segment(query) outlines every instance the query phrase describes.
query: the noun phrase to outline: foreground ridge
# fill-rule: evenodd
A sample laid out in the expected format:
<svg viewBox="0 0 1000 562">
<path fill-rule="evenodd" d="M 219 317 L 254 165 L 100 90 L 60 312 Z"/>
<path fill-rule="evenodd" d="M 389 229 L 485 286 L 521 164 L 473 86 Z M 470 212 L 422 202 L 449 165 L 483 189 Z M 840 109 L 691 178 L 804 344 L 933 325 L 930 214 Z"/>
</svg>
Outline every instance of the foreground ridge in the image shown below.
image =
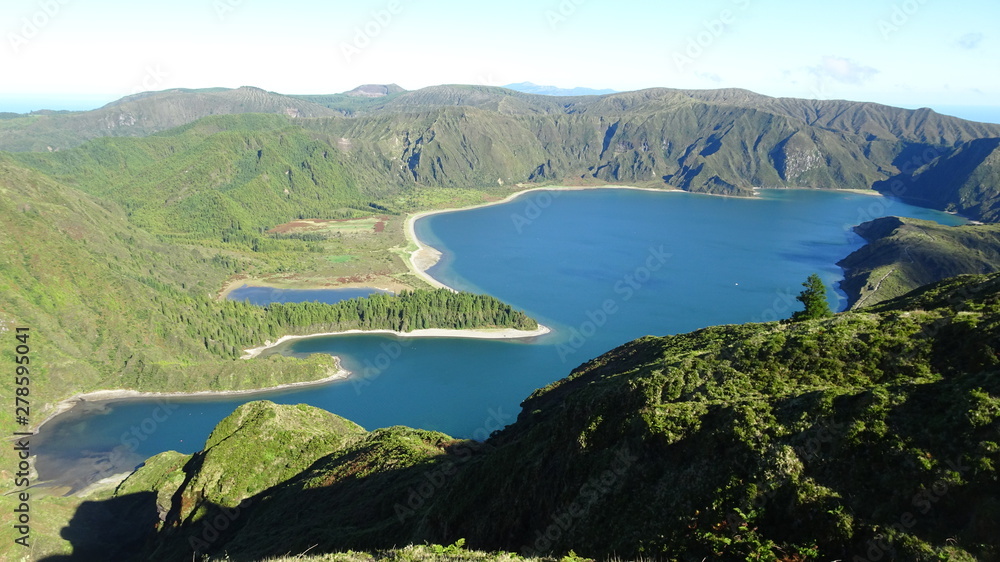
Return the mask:
<svg viewBox="0 0 1000 562">
<path fill-rule="evenodd" d="M 190 456 L 158 455 L 127 479 L 111 499 L 94 502 L 108 508 L 124 505 L 157 521 L 158 532 L 141 537 L 152 559 L 187 559 L 193 554 L 252 561 L 296 552 L 320 555 L 349 550 L 380 550 L 401 544 L 452 544 L 463 538 L 470 548 L 559 558 L 572 550 L 590 558 L 727 559 L 991 559 L 1000 553 L 994 530 L 1000 522 L 996 468 L 1000 455 L 1000 274 L 952 278 L 869 308 L 817 320 L 713 327 L 675 336 L 641 338 L 593 360 L 526 399 L 516 422 L 483 442 L 457 440 L 440 433 L 400 427 L 344 434 L 346 421 L 297 428 L 293 408 L 310 417 L 310 407 L 249 403 L 221 423 L 200 453 Z M 219 448 L 242 452 L 261 445 L 250 419 L 277 419 L 288 429 L 342 437 L 311 437 L 308 444 L 336 438 L 339 448 L 323 450 L 294 441 L 282 456 L 304 446 L 310 449 L 294 476 L 261 480 L 241 459 Z"/>
</svg>

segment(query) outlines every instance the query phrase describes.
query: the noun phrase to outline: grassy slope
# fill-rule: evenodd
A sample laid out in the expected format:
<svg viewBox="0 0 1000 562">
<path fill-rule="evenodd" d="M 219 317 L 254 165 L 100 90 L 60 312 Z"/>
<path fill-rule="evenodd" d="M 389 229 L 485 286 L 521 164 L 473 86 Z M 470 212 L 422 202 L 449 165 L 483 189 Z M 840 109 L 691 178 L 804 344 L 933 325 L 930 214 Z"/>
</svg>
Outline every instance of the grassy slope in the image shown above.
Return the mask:
<svg viewBox="0 0 1000 562">
<path fill-rule="evenodd" d="M 134 518 L 171 533 L 171 526 L 179 521 L 200 527 L 218 517 L 240 512 L 242 498 L 253 495 L 303 470 L 320 457 L 359 441 L 365 433 L 361 427 L 340 417 L 307 405 L 280 406 L 270 402 L 251 402 L 240 407 L 219 423 L 207 440 L 203 451 L 193 455 L 166 452 L 151 458 L 104 499 L 124 508 Z M 104 525 L 79 518 L 69 532 L 72 542 L 60 542 L 51 536 L 42 544 L 47 555 L 72 553 L 76 560 L 94 560 L 127 559 L 140 547 L 142 534 L 131 532 L 128 525 Z M 69 502 L 77 498 L 44 498 L 36 509 L 41 512 L 52 510 L 63 501 Z M 78 502 L 78 512 L 99 511 L 99 497 Z"/>
<path fill-rule="evenodd" d="M 239 124 L 248 117 L 211 118 L 218 129 L 216 136 L 191 136 L 189 126 L 171 139 L 142 143 L 90 143 L 69 156 L 58 153 L 25 156 L 25 161 L 46 170 L 59 170 L 87 189 L 83 166 L 96 161 L 115 170 L 115 177 L 92 182 L 90 192 L 107 194 L 135 212 L 136 220 L 162 228 L 192 222 L 199 231 L 239 224 L 250 230 L 280 223 L 298 212 L 315 218 L 386 202 L 399 194 L 431 187 L 491 188 L 525 182 L 597 182 L 668 186 L 715 193 L 750 194 L 750 187 L 865 188 L 909 170 L 928 151 L 945 159 L 953 156 L 978 171 L 973 140 L 1000 137 L 1000 127 L 938 115 L 928 110 L 912 111 L 871 104 L 769 98 L 740 90 L 694 91 L 659 89 L 577 98 L 539 97 L 494 87 L 440 86 L 378 98 L 316 97 L 332 105 L 351 102 L 350 118 L 288 119 L 274 115 L 273 125 L 252 131 Z M 941 204 L 976 210 L 980 201 L 990 202 L 980 215 L 988 218 L 996 192 L 985 179 L 974 187 L 945 188 Z M 134 157 L 169 148 L 148 162 Z M 198 97 L 190 102 L 198 108 L 204 102 Z M 230 112 L 223 103 L 217 113 Z"/>
<path fill-rule="evenodd" d="M 898 175 L 875 185 L 878 190 L 898 196 L 915 204 L 956 212 L 977 219 L 989 222 L 997 222 L 1000 217 L 1000 138 L 985 138 L 972 141 L 954 151 L 929 152 L 926 156 L 934 159 L 916 158 L 911 166 Z"/>
<path fill-rule="evenodd" d="M 316 331 L 287 321 L 276 324 L 261 310 L 236 303 L 216 303 L 214 297 L 224 279 L 254 259 L 236 251 L 166 243 L 133 225 L 115 202 L 103 202 L 18 163 L 8 155 L 0 155 L 0 227 L 8 234 L 0 238 L 0 325 L 4 343 L 0 360 L 13 365 L 14 328 L 31 327 L 31 423 L 38 425 L 56 402 L 79 392 L 112 388 L 157 391 L 229 390 L 267 387 L 290 382 L 316 380 L 328 375 L 335 364 L 329 356 L 317 355 L 305 360 L 277 357 L 251 361 L 233 360 L 225 356 L 285 333 Z M 48 498 L 36 509 L 34 543 L 43 550 L 60 545 L 59 530 L 75 512 L 78 499 Z M 13 496 L 5 495 L 0 502 L 1 537 L 7 546 L 12 545 Z M 0 427 L 8 433 L 14 429 L 12 416 L 5 416 Z M 99 526 L 109 524 L 95 514 Z M 13 396 L 12 378 L 6 387 Z"/>
<path fill-rule="evenodd" d="M 0 273 L 2 308 L 6 325 L 30 327 L 37 358 L 33 393 L 40 403 L 51 403 L 77 392 L 105 388 L 129 388 L 162 391 L 205 388 L 256 388 L 284 380 L 318 379 L 332 364 L 328 361 L 277 361 L 267 366 L 221 359 L 226 350 L 208 350 L 204 339 L 220 331 L 223 311 L 241 309 L 231 304 L 212 304 L 213 295 L 240 260 L 219 252 L 162 243 L 129 223 L 114 203 L 98 204 L 95 199 L 0 157 L 0 219 L 7 235 L 2 240 L 4 265 Z M 310 365 L 297 375 L 278 363 Z M 38 411 L 33 418 L 36 424 L 45 413 Z"/>
<path fill-rule="evenodd" d="M 183 125 L 207 116 L 225 114 L 266 113 L 298 118 L 317 117 L 337 114 L 332 110 L 310 102 L 250 87 L 244 87 L 232 90 L 220 89 L 194 90 L 177 89 L 158 92 L 147 92 L 126 97 L 93 111 L 35 114 L 0 120 L 0 150 L 17 151 L 36 151 L 61 150 L 74 147 L 88 140 L 103 137 L 141 137 Z"/>
<path fill-rule="evenodd" d="M 870 305 L 902 295 L 920 286 L 960 274 L 992 273 L 1000 269 L 1000 225 L 973 225 L 950 227 L 931 222 L 908 218 L 886 217 L 862 224 L 855 229 L 869 243 L 837 264 L 847 271 L 841 286 L 850 296 L 853 307 Z"/>
<path fill-rule="evenodd" d="M 820 321 L 711 328 L 683 336 L 637 340 L 583 366 L 568 378 L 526 400 L 518 422 L 495 440 L 499 453 L 460 475 L 451 494 L 442 499 L 441 528 L 468 538 L 474 546 L 490 548 L 499 542 L 536 545 L 533 531 L 549 527 L 574 500 L 591 508 L 550 546 L 558 551 L 572 548 L 585 553 L 651 554 L 695 560 L 716 556 L 739 560 L 763 551 L 766 557 L 818 550 L 820 559 L 849 558 L 866 550 L 865 543 L 879 533 L 890 533 L 892 546 L 905 559 L 925 559 L 951 548 L 947 538 L 978 556 L 995 557 L 997 545 L 988 530 L 1000 517 L 1000 505 L 986 499 L 996 492 L 997 451 L 992 445 L 1000 429 L 997 341 L 1000 334 L 1000 276 L 951 284 L 907 301 Z M 613 457 L 624 447 L 635 460 L 591 502 L 582 487 L 601 471 L 622 467 Z M 948 489 L 926 513 L 912 502 L 915 495 L 941 481 Z M 529 504 L 511 505 L 503 492 L 516 470 L 520 497 L 544 498 Z M 918 525 L 898 531 L 889 529 L 905 512 L 917 513 Z M 955 461 L 972 467 L 958 474 L 950 466 Z"/>
<path fill-rule="evenodd" d="M 255 388 L 322 378 L 335 366 L 330 358 L 318 356 L 305 361 L 277 358 L 260 361 L 232 361 L 207 350 L 201 335 L 213 332 L 218 317 L 210 311 L 215 293 L 237 260 L 216 252 L 162 243 L 129 223 L 116 204 L 103 203 L 0 155 L 0 270 L 0 363 L 13 365 L 15 327 L 29 327 L 31 425 L 39 424 L 57 401 L 83 391 L 114 388 L 156 391 Z M 59 529 L 72 515 L 79 501 L 55 499 L 34 513 L 35 536 L 43 547 L 47 540 L 59 541 Z M 3 495 L 0 504 L 3 545 L 12 546 L 12 495 Z M 15 430 L 12 414 L 0 420 L 0 428 L 7 434 Z M 14 396 L 14 378 L 9 377 L 4 386 L 9 396 Z M 13 477 L 6 477 L 3 493 L 13 484 Z"/>
<path fill-rule="evenodd" d="M 99 205 L 90 197 L 0 157 L 0 219 L 9 235 L 1 240 L 0 308 L 4 327 L 30 326 L 33 349 L 37 352 L 32 394 L 37 401 L 33 421 L 37 424 L 45 414 L 43 407 L 78 392 L 103 388 L 125 388 L 150 391 L 238 390 L 323 378 L 333 366 L 331 357 L 317 356 L 304 360 L 276 357 L 261 361 L 233 361 L 243 349 L 286 334 L 362 327 L 339 307 L 296 305 L 287 310 L 266 310 L 239 303 L 213 301 L 224 278 L 242 264 L 238 253 L 164 243 L 129 223 L 114 204 Z M 454 319 L 436 313 L 454 309 L 442 305 L 432 316 L 422 315 L 429 327 L 452 327 Z M 417 294 L 402 304 L 413 310 L 428 301 Z M 507 325 L 492 318 L 470 327 Z M 9 360 L 14 348 L 10 345 L 2 351 Z M 485 306 L 497 307 L 499 303 L 487 297 Z"/>
<path fill-rule="evenodd" d="M 76 149 L 50 154 L 12 154 L 23 163 L 96 196 L 114 201 L 128 211 L 134 223 L 171 239 L 234 248 L 254 248 L 265 252 L 278 246 L 263 232 L 271 227 L 301 218 L 338 219 L 414 210 L 406 205 L 408 200 L 419 199 L 423 188 L 417 190 L 412 180 L 400 187 L 401 172 L 388 162 L 366 156 L 369 151 L 362 146 L 341 142 L 339 136 L 300 128 L 280 116 L 240 115 L 208 118 L 160 135 L 142 139 L 103 139 L 92 141 Z M 309 248 L 283 244 L 280 251 L 305 251 Z M 499 195 L 511 192 L 498 186 L 494 176 L 493 190 Z"/>
<path fill-rule="evenodd" d="M 877 554 L 912 560 L 994 558 L 1000 554 L 994 531 L 1000 520 L 996 467 L 1000 459 L 1000 275 L 952 279 L 874 308 L 816 321 L 714 327 L 683 335 L 636 340 L 592 361 L 527 399 L 517 422 L 481 446 L 403 427 L 376 431 L 345 450 L 327 455 L 293 478 L 250 499 L 251 505 L 211 550 L 244 559 L 307 551 L 317 554 L 351 548 L 375 549 L 426 541 L 445 544 L 464 537 L 472 548 L 539 554 L 575 550 L 589 556 L 795 560 L 810 557 L 846 559 Z M 171 535 L 159 547 L 177 554 L 187 542 Z"/>
</svg>

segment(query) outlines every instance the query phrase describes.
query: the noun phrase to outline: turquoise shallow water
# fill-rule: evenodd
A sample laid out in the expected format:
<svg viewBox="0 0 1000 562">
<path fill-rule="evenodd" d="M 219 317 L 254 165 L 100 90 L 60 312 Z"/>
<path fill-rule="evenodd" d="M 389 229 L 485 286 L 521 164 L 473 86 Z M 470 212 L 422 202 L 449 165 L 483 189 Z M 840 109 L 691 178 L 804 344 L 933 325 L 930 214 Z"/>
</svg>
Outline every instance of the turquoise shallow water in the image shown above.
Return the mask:
<svg viewBox="0 0 1000 562">
<path fill-rule="evenodd" d="M 279 351 L 288 354 L 332 353 L 356 375 L 350 380 L 319 387 L 221 400 L 124 401 L 104 405 L 97 411 L 72 413 L 47 425 L 36 443 L 42 479 L 73 473 L 72 479 L 89 479 L 87 468 L 96 463 L 109 471 L 127 470 L 153 454 L 171 449 L 189 453 L 200 449 L 213 426 L 240 404 L 259 397 L 282 403 L 309 403 L 358 422 L 366 428 L 403 425 L 443 431 L 457 437 L 483 438 L 516 418 L 520 402 L 534 390 L 567 375 L 576 366 L 638 336 L 680 333 L 715 324 L 773 320 L 791 316 L 802 281 L 815 271 L 832 287 L 843 277 L 835 263 L 864 243 L 850 228 L 857 223 L 891 214 L 936 220 L 950 225 L 964 222 L 960 218 L 879 197 L 851 193 L 801 190 L 765 190 L 755 200 L 687 194 L 608 189 L 566 192 L 530 192 L 506 204 L 430 216 L 416 223 L 417 236 L 444 252 L 443 259 L 429 273 L 454 288 L 489 293 L 520 308 L 554 330 L 551 334 L 526 341 L 496 341 L 442 338 L 408 339 L 374 334 L 303 339 L 285 344 Z M 832 288 L 828 297 L 837 309 L 846 306 L 842 295 Z"/>
</svg>

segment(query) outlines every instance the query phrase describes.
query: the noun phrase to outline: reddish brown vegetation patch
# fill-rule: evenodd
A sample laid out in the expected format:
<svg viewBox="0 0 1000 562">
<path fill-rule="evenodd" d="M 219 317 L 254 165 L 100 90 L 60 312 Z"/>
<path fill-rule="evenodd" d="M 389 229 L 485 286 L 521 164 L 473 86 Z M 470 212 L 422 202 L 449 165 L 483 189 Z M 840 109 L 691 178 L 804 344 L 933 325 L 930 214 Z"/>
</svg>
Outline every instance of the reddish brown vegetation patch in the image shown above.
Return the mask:
<svg viewBox="0 0 1000 562">
<path fill-rule="evenodd" d="M 84 227 L 78 223 L 68 222 L 63 222 L 58 225 L 61 230 L 74 241 L 77 241 L 85 237 L 86 231 Z"/>
<path fill-rule="evenodd" d="M 284 225 L 279 225 L 267 231 L 268 233 L 277 234 L 284 234 L 296 229 L 305 229 L 313 226 L 311 224 L 299 221 L 293 221 L 293 222 L 282 224 Z"/>
<path fill-rule="evenodd" d="M 324 230 L 324 225 L 343 223 L 349 223 L 359 221 L 370 221 L 375 217 L 361 217 L 363 218 L 341 219 L 306 219 L 298 220 L 275 226 L 266 232 L 273 234 L 285 234 L 293 232 L 307 232 Z M 380 220 L 387 220 L 387 217 L 381 217 Z"/>
<path fill-rule="evenodd" d="M 356 275 L 348 277 L 341 277 L 337 278 L 338 284 L 359 283 L 364 283 L 378 278 L 374 275 L 368 274 L 370 275 Z"/>
</svg>

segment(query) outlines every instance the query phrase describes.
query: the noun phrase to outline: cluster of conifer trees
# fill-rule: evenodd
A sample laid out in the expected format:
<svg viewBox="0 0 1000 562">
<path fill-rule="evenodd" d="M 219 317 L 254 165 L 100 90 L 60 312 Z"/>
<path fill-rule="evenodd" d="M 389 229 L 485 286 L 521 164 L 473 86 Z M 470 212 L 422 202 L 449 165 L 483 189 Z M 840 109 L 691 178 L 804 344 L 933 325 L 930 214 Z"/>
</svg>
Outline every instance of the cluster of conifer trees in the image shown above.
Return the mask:
<svg viewBox="0 0 1000 562">
<path fill-rule="evenodd" d="M 208 352 L 225 357 L 239 357 L 243 349 L 283 335 L 340 331 L 353 329 L 370 330 L 384 329 L 404 332 L 430 328 L 457 329 L 509 328 L 535 330 L 539 324 L 525 314 L 491 296 L 440 289 L 430 290 L 404 291 L 397 295 L 379 293 L 366 297 L 352 299 L 333 304 L 313 302 L 299 303 L 274 303 L 264 307 L 236 301 L 214 302 L 189 300 L 186 312 L 171 312 L 170 307 L 161 305 L 161 313 L 184 325 L 188 335 L 201 340 Z"/>
</svg>

